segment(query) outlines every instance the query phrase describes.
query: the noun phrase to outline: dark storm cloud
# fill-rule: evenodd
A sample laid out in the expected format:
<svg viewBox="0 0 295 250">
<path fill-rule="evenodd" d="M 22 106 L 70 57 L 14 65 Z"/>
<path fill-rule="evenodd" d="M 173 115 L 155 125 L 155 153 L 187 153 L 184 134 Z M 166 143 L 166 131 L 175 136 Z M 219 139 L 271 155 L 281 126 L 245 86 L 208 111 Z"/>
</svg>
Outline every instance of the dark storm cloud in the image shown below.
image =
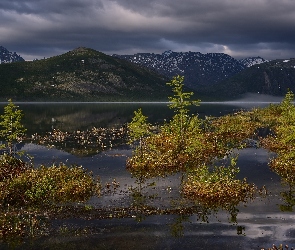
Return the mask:
<svg viewBox="0 0 295 250">
<path fill-rule="evenodd" d="M 0 7 L 0 45 L 16 52 L 29 59 L 51 56 L 73 49 L 79 46 L 86 46 L 109 54 L 114 53 L 123 54 L 142 52 L 150 52 L 161 53 L 166 50 L 171 49 L 175 51 L 199 51 L 203 53 L 214 52 L 220 52 L 229 54 L 236 58 L 259 55 L 268 59 L 295 57 L 295 0 L 222 0 L 173 0 L 65 0 L 1 0 Z"/>
</svg>

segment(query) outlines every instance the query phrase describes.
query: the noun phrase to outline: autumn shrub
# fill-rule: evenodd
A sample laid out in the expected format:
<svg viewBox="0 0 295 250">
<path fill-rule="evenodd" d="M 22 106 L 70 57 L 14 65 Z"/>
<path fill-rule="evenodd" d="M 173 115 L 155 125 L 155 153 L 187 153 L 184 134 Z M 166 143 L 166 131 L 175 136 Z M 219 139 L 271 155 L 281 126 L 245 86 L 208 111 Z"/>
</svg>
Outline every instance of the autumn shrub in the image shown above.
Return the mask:
<svg viewBox="0 0 295 250">
<path fill-rule="evenodd" d="M 18 176 L 26 171 L 31 168 L 31 165 L 16 157 L 12 155 L 8 154 L 3 154 L 1 155 L 0 156 L 0 182 L 6 181 Z"/>
<path fill-rule="evenodd" d="M 246 146 L 245 141 L 250 138 L 254 138 L 259 127 L 260 123 L 253 118 L 253 112 L 249 111 L 248 112 L 240 111 L 235 113 L 209 119 L 210 123 L 208 127 L 209 132 L 208 139 L 212 141 L 216 150 L 215 155 L 221 157 L 225 155 L 230 151 L 235 148 L 241 149 Z"/>
<path fill-rule="evenodd" d="M 261 139 L 261 145 L 265 148 L 275 153 L 275 157 L 272 158 L 269 163 L 270 168 L 281 177 L 283 182 L 291 185 L 295 184 L 295 127 L 295 116 L 294 95 L 292 92 L 288 92 L 282 102 L 276 106 L 272 105 L 266 108 L 261 112 L 263 121 L 267 116 L 267 121 L 272 120 L 271 125 L 272 133 L 266 137 Z M 268 116 L 264 115 L 268 113 Z"/>
<path fill-rule="evenodd" d="M 30 169 L 22 173 L 4 184 L 5 189 L 1 191 L 1 196 L 2 204 L 19 207 L 18 206 L 38 207 L 55 205 L 74 202 L 85 202 L 92 196 L 95 194 L 99 194 L 99 183 L 95 180 L 91 174 L 86 172 L 82 167 L 75 166 L 71 167 L 61 164 L 62 165 L 48 167 L 42 166 L 37 169 Z"/>
<path fill-rule="evenodd" d="M 135 176 L 143 175 L 147 178 L 157 176 L 164 176 L 182 171 L 184 172 L 191 168 L 193 168 L 204 162 L 212 161 L 212 144 L 206 140 L 206 135 L 200 131 L 200 124 L 197 117 L 192 118 L 184 117 L 181 120 L 187 119 L 186 124 L 186 131 L 182 136 L 179 132 L 178 121 L 179 117 L 175 116 L 171 122 L 163 125 L 160 133 L 150 135 L 150 136 L 142 140 L 140 149 L 135 150 L 133 156 L 127 160 L 127 169 Z"/>
<path fill-rule="evenodd" d="M 144 177 L 147 178 L 155 176 L 163 176 L 181 171 L 185 171 L 193 165 L 197 165 L 196 161 L 199 161 L 198 156 L 205 155 L 199 150 L 205 147 L 201 144 L 205 142 L 203 134 L 200 131 L 200 121 L 197 116 L 191 116 L 188 114 L 190 105 L 198 105 L 199 101 L 191 101 L 190 98 L 193 94 L 192 92 L 183 92 L 183 82 L 184 78 L 176 75 L 168 85 L 172 86 L 174 95 L 169 98 L 169 107 L 173 109 L 175 114 L 171 120 L 159 127 L 158 133 L 151 133 L 148 129 L 149 125 L 145 116 L 140 111 L 136 112 L 132 122 L 128 124 L 129 134 L 132 141 L 139 140 L 139 145 L 134 151 L 132 157 L 127 160 L 127 169 L 134 175 L 140 178 Z"/>
<path fill-rule="evenodd" d="M 271 160 L 269 163 L 270 169 L 281 177 L 284 182 L 293 186 L 294 186 L 295 182 L 295 156 L 294 152 L 293 152 L 288 155 L 284 154 L 281 155 L 281 154 L 275 158 L 271 159 Z"/>
<path fill-rule="evenodd" d="M 182 187 L 182 192 L 185 197 L 198 203 L 206 207 L 210 207 L 212 209 L 217 208 L 228 209 L 232 207 L 236 206 L 241 202 L 246 202 L 247 200 L 252 198 L 256 188 L 253 184 L 247 183 L 246 179 L 240 180 L 236 178 L 236 174 L 240 171 L 237 167 L 232 164 L 228 167 L 222 166 L 216 166 L 211 172 L 206 165 L 201 166 L 198 168 L 190 172 L 187 178 Z"/>
</svg>

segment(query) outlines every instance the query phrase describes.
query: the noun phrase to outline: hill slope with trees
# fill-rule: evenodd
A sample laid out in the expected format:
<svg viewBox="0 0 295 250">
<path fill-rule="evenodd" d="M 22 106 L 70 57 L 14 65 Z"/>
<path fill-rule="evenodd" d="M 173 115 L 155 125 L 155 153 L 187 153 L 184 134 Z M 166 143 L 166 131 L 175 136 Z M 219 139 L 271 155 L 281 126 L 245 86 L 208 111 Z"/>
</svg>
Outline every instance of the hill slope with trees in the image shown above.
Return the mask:
<svg viewBox="0 0 295 250">
<path fill-rule="evenodd" d="M 11 99 L 19 101 L 133 101 L 156 100 L 166 101 L 166 97 L 169 93 L 169 89 L 166 83 L 168 79 L 147 69 L 138 66 L 121 59 L 112 57 L 97 51 L 87 48 L 80 47 L 64 54 L 46 59 L 38 60 L 30 62 L 21 62 L 5 64 L 0 64 L 0 99 L 3 100 Z"/>
<path fill-rule="evenodd" d="M 251 66 L 238 74 L 215 85 L 214 89 L 210 88 L 204 89 L 203 92 L 215 96 L 221 96 L 225 98 L 230 98 L 237 97 L 245 93 L 254 93 L 265 94 L 275 96 L 284 96 L 289 90 L 295 93 L 295 57 L 287 60 L 280 59 L 278 60 L 274 60 L 256 65 Z"/>
</svg>

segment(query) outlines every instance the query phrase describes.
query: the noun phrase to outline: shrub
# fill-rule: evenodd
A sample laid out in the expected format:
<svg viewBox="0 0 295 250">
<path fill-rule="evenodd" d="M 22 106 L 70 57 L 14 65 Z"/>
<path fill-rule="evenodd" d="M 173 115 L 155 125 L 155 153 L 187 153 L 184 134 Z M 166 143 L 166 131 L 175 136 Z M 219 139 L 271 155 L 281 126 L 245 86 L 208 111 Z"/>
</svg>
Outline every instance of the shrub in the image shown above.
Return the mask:
<svg viewBox="0 0 295 250">
<path fill-rule="evenodd" d="M 248 184 L 246 180 L 247 179 L 239 180 L 235 178 L 239 170 L 235 165 L 235 160 L 233 159 L 230 166 L 227 167 L 223 166 L 214 168 L 211 172 L 208 167 L 204 165 L 190 172 L 186 181 L 183 185 L 182 190 L 185 197 L 191 200 L 193 200 L 205 206 L 206 207 L 210 207 L 211 209 L 220 208 L 228 210 L 236 206 L 241 202 L 245 202 L 249 199 L 253 197 L 254 192 L 256 188 L 253 184 Z"/>
<path fill-rule="evenodd" d="M 55 205 L 73 202 L 85 202 L 92 196 L 95 194 L 99 194 L 99 186 L 97 181 L 95 181 L 91 174 L 86 172 L 82 167 L 75 166 L 70 168 L 63 164 L 59 166 L 54 165 L 50 167 L 41 166 L 40 168 L 27 170 L 16 177 L 5 183 L 5 189 L 2 193 L 2 201 L 5 205 L 34 207 Z"/>
<path fill-rule="evenodd" d="M 19 159 L 11 155 L 7 154 L 2 154 L 4 155 L 0 155 L 0 182 L 8 180 L 18 176 L 23 173 L 29 169 L 30 169 L 30 165 Z"/>
<path fill-rule="evenodd" d="M 131 123 L 128 124 L 129 132 L 133 140 L 140 140 L 139 145 L 134 152 L 133 156 L 127 160 L 127 168 L 132 174 L 141 179 L 148 178 L 155 176 L 163 176 L 181 171 L 185 171 L 194 165 L 197 166 L 198 158 L 200 150 L 204 141 L 204 136 L 200 132 L 200 127 L 201 123 L 197 116 L 192 116 L 188 115 L 189 109 L 192 105 L 198 106 L 199 101 L 191 101 L 192 92 L 183 92 L 183 82 L 184 78 L 180 76 L 176 76 L 167 84 L 171 86 L 174 93 L 173 97 L 169 97 L 169 107 L 174 110 L 175 114 L 170 122 L 168 122 L 159 128 L 159 133 L 153 135 L 148 129 L 149 125 L 140 110 L 134 113 L 135 115 Z"/>
<path fill-rule="evenodd" d="M 13 144 L 22 140 L 22 137 L 26 131 L 26 130 L 22 124 L 21 125 L 21 120 L 23 115 L 22 110 L 19 110 L 17 106 L 12 103 L 11 99 L 9 99 L 9 103 L 8 104 L 4 109 L 4 114 L 0 116 L 0 138 L 2 138 L 6 141 L 8 150 L 9 150 L 9 154 L 13 154 Z"/>
</svg>

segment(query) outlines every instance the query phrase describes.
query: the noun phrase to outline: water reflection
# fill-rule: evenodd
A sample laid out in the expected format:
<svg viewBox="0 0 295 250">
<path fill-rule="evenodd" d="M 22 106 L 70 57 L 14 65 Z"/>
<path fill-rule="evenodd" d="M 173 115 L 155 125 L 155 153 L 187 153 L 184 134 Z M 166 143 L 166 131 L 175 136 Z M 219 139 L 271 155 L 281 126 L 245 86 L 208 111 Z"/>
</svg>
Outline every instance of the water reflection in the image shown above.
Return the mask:
<svg viewBox="0 0 295 250">
<path fill-rule="evenodd" d="M 283 199 L 284 203 L 285 204 L 280 204 L 280 207 L 281 211 L 286 212 L 293 212 L 293 208 L 295 205 L 295 193 L 294 186 L 289 186 L 289 190 L 287 191 L 281 192 L 281 195 Z"/>
<path fill-rule="evenodd" d="M 92 155 L 103 150 L 116 146 L 125 142 L 126 136 L 124 128 L 127 122 L 130 122 L 134 112 L 138 107 L 142 107 L 143 113 L 149 117 L 149 121 L 153 124 L 161 124 L 172 117 L 173 111 L 168 108 L 166 103 L 98 103 L 21 103 L 21 108 L 24 112 L 24 124 L 27 129 L 27 140 L 32 142 L 49 146 L 54 146 L 59 149 L 82 156 Z M 215 105 L 211 103 L 192 108 L 192 113 L 198 113 L 202 117 L 209 113 L 213 116 L 218 116 L 232 112 L 233 106 L 219 105 Z"/>
<path fill-rule="evenodd" d="M 110 148 L 117 147 L 121 145 L 125 145 L 127 141 L 127 133 L 126 126 L 122 126 L 117 128 L 99 128 L 93 127 L 84 131 L 79 130 L 71 132 L 63 132 L 60 130 L 54 129 L 50 132 L 47 132 L 43 135 L 36 133 L 23 139 L 25 141 L 42 145 L 46 145 L 48 147 L 54 147 L 58 149 L 63 150 L 72 154 L 79 156 L 89 156 L 94 155 L 100 152 Z"/>
<path fill-rule="evenodd" d="M 24 124 L 29 135 L 46 131 L 47 132 L 52 131 L 53 128 L 65 131 L 86 130 L 92 127 L 100 127 L 113 128 L 130 122 L 134 111 L 141 107 L 144 114 L 149 117 L 149 123 L 162 123 L 165 119 L 169 119 L 173 116 L 173 111 L 167 107 L 167 103 L 19 103 L 20 108 L 24 111 Z M 230 113 L 234 110 L 240 110 L 242 107 L 237 103 L 232 104 L 220 103 L 201 103 L 201 105 L 197 107 L 193 107 L 191 111 L 194 113 L 198 113 L 202 118 L 206 115 L 217 116 Z M 3 108 L 6 104 L 0 102 L 0 109 L 3 110 Z M 263 105 L 263 103 L 257 103 L 257 107 Z M 253 107 L 254 104 L 247 107 L 247 109 Z"/>
</svg>

